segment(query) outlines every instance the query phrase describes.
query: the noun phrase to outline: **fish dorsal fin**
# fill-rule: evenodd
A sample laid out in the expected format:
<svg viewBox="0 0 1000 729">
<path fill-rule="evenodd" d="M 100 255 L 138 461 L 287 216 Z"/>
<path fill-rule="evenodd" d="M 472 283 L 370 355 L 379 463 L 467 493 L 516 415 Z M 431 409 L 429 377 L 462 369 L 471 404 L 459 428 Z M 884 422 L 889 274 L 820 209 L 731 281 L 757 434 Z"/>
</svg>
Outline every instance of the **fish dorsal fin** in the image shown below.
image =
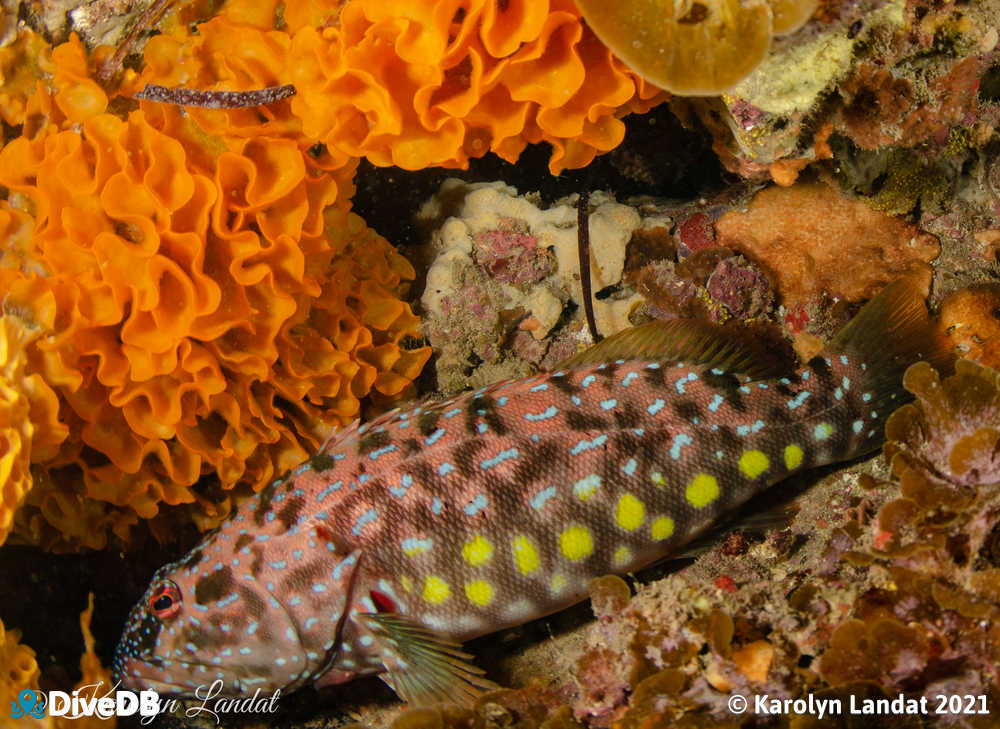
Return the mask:
<svg viewBox="0 0 1000 729">
<path fill-rule="evenodd" d="M 632 359 L 658 361 L 676 361 L 719 369 L 735 374 L 743 374 L 753 380 L 779 377 L 795 371 L 795 363 L 792 357 L 766 345 L 766 337 L 761 337 L 759 332 L 745 328 L 729 327 L 693 319 L 676 319 L 664 321 L 653 321 L 624 330 L 561 363 L 559 369 L 567 369 L 589 364 L 598 364 L 621 359 Z"/>
<path fill-rule="evenodd" d="M 483 692 L 496 689 L 496 685 L 482 676 L 485 672 L 467 661 L 473 657 L 462 651 L 458 644 L 443 640 L 405 617 L 395 613 L 368 613 L 359 616 L 379 643 L 384 655 L 387 671 L 379 676 L 406 702 L 417 705 L 447 702 L 470 704 Z"/>
</svg>

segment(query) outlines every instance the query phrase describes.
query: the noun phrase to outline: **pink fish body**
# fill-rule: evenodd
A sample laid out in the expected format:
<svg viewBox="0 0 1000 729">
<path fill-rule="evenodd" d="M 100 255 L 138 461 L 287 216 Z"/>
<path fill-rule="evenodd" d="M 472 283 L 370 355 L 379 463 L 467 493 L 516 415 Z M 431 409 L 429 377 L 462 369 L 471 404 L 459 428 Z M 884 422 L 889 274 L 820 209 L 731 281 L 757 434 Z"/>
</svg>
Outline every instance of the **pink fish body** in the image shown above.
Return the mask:
<svg viewBox="0 0 1000 729">
<path fill-rule="evenodd" d="M 407 701 L 465 698 L 488 684 L 454 643 L 548 614 L 584 599 L 592 577 L 635 569 L 676 551 L 720 516 L 791 473 L 864 454 L 882 442 L 882 422 L 903 395 L 899 385 L 902 369 L 920 356 L 944 357 L 922 303 L 905 279 L 869 304 L 828 349 L 796 372 L 772 378 L 738 376 L 711 364 L 711 351 L 697 364 L 630 357 L 597 363 L 584 359 L 562 371 L 501 383 L 447 400 L 402 409 L 334 436 L 314 457 L 268 487 L 180 561 L 162 568 L 130 617 L 113 667 L 126 686 L 183 695 L 219 677 L 233 694 L 255 689 L 293 689 L 309 682 L 334 683 L 377 673 Z M 701 346 L 676 341 L 682 325 L 667 325 L 676 352 Z"/>
</svg>

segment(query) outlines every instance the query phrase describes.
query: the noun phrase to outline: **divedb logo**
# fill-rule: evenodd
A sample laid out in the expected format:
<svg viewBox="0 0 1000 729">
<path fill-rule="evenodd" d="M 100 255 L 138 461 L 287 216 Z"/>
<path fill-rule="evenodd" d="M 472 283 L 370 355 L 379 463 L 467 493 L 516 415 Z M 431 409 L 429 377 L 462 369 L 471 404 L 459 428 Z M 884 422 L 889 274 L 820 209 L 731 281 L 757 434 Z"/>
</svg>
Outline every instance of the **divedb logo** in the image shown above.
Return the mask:
<svg viewBox="0 0 1000 729">
<path fill-rule="evenodd" d="M 100 693 L 103 682 L 98 683 L 80 687 L 69 693 L 62 691 L 48 691 L 22 690 L 15 701 L 11 701 L 10 718 L 42 718 L 46 716 L 55 716 L 71 719 L 94 717 L 105 719 L 115 716 L 129 716 L 138 714 L 143 717 L 154 717 L 161 710 L 157 691 L 145 690 L 138 692 L 116 690 L 117 685 L 108 687 L 104 694 Z"/>
</svg>

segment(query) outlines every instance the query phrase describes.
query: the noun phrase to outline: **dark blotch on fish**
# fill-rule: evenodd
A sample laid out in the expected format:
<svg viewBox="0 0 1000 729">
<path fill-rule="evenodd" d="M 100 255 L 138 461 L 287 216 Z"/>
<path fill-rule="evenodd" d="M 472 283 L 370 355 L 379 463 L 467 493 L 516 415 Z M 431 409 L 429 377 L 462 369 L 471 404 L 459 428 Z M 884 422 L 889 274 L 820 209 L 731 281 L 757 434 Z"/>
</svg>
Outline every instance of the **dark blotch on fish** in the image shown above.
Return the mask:
<svg viewBox="0 0 1000 729">
<path fill-rule="evenodd" d="M 576 431 L 599 431 L 603 432 L 608 430 L 608 424 L 606 420 L 597 416 L 574 411 L 566 412 L 566 420 L 569 427 Z"/>
<path fill-rule="evenodd" d="M 320 452 L 309 459 L 309 465 L 312 470 L 318 473 L 330 469 L 334 466 L 334 459 L 330 456 Z"/>
<path fill-rule="evenodd" d="M 231 568 L 226 566 L 199 579 L 195 586 L 195 599 L 198 604 L 205 605 L 215 602 L 231 592 L 234 585 Z"/>
<path fill-rule="evenodd" d="M 267 608 L 263 600 L 252 590 L 242 585 L 238 585 L 237 590 L 243 603 L 246 615 L 258 620 L 264 616 Z"/>
<path fill-rule="evenodd" d="M 421 413 L 417 420 L 417 426 L 419 431 L 423 436 L 427 437 L 437 429 L 437 424 L 441 416 L 440 410 L 432 410 Z"/>
<path fill-rule="evenodd" d="M 359 445 L 359 454 L 366 455 L 376 450 L 389 444 L 391 439 L 389 433 L 385 431 L 377 431 L 368 434 L 361 438 Z"/>
<path fill-rule="evenodd" d="M 263 489 L 258 496 L 259 501 L 255 509 L 253 518 L 254 522 L 257 526 L 263 526 L 267 515 L 271 510 L 272 503 L 275 493 L 277 482 L 273 482 Z"/>
<path fill-rule="evenodd" d="M 304 506 L 304 499 L 300 497 L 290 499 L 286 505 L 277 513 L 277 518 L 284 526 L 286 530 L 290 528 L 296 523 L 301 513 Z"/>
</svg>

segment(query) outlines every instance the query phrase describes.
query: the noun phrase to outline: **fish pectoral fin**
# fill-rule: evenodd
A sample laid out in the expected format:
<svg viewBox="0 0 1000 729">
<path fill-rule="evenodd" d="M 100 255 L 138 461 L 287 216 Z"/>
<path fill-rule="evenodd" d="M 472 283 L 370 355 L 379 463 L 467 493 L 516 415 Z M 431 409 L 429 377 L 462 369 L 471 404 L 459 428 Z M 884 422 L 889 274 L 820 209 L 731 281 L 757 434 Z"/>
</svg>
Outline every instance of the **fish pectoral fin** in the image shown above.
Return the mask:
<svg viewBox="0 0 1000 729">
<path fill-rule="evenodd" d="M 557 369 L 568 369 L 589 364 L 598 364 L 620 359 L 685 362 L 689 364 L 718 368 L 734 374 L 742 374 L 753 380 L 767 379 L 788 374 L 796 369 L 795 361 L 779 338 L 766 335 L 765 330 L 740 327 L 727 327 L 712 323 L 693 319 L 677 319 L 666 321 L 653 321 L 627 329 L 606 338 L 597 344 L 561 363 Z"/>
<path fill-rule="evenodd" d="M 360 616 L 378 643 L 386 670 L 380 677 L 406 702 L 417 705 L 441 702 L 469 705 L 482 693 L 497 688 L 496 684 L 482 677 L 485 672 L 467 661 L 473 657 L 462 651 L 459 645 L 442 639 L 403 616 L 393 613 L 371 613 Z"/>
</svg>

